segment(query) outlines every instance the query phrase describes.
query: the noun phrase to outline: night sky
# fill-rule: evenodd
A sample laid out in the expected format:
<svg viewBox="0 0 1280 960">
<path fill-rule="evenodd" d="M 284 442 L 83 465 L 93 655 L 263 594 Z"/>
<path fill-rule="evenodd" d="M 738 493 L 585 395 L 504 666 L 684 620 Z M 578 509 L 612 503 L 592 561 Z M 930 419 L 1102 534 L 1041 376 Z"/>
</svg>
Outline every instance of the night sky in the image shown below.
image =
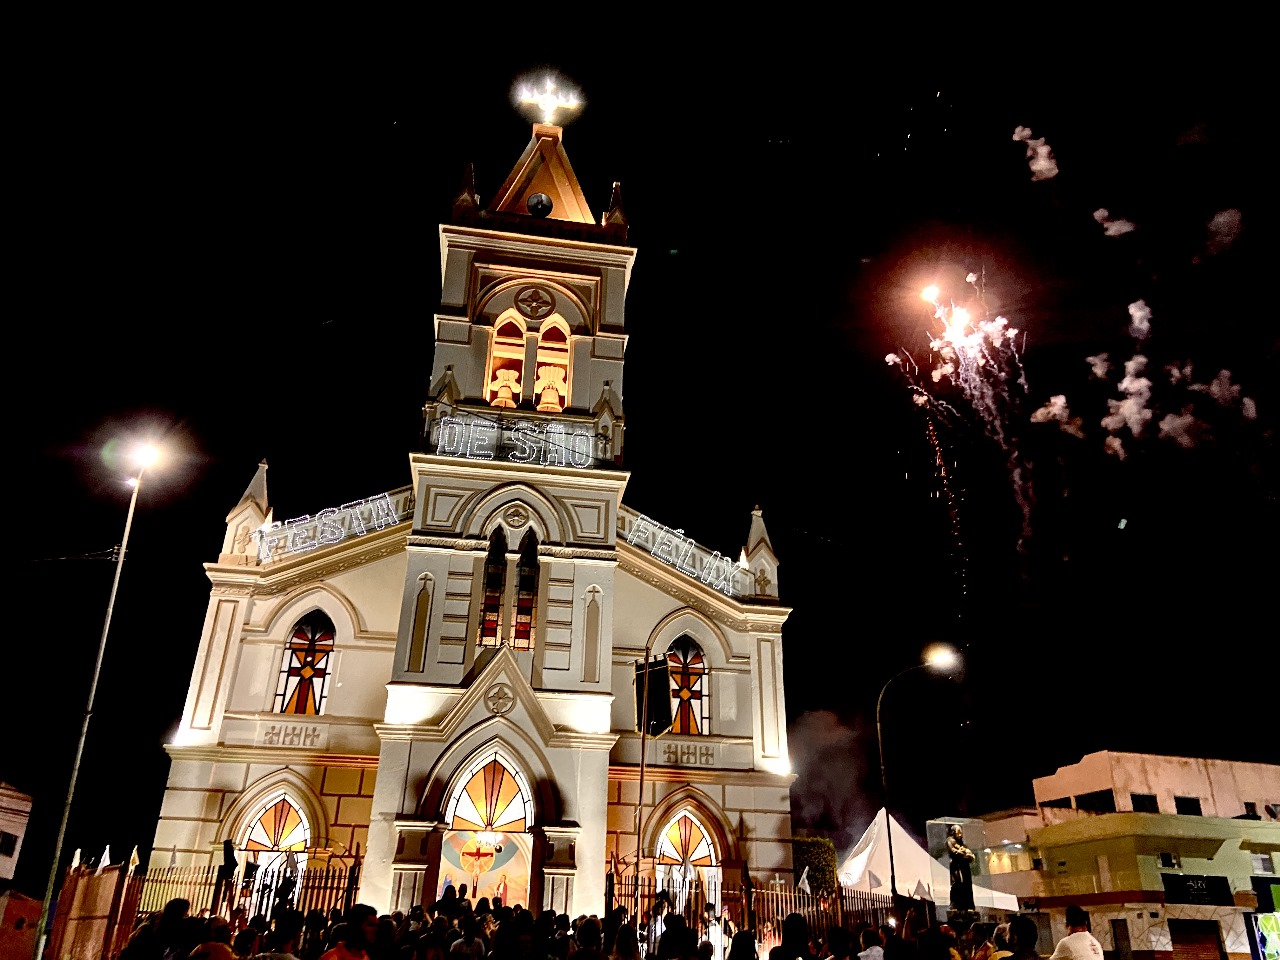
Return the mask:
<svg viewBox="0 0 1280 960">
<path fill-rule="evenodd" d="M 618 180 L 638 255 L 627 305 L 627 504 L 723 553 L 737 555 L 759 503 L 779 558 L 782 601 L 795 609 L 784 630 L 796 826 L 829 833 L 843 852 L 882 803 L 874 708 L 882 686 L 937 640 L 962 648 L 966 669 L 952 680 L 916 670 L 893 682 L 882 703 L 891 806 L 917 832 L 931 816 L 975 815 L 1032 802 L 1031 780 L 1099 749 L 1276 762 L 1274 656 L 1276 339 L 1263 267 L 1262 185 L 1269 172 L 1250 83 L 1230 47 L 1047 56 L 1022 51 L 996 70 L 920 56 L 887 68 L 816 55 L 791 73 L 754 73 L 726 53 L 690 78 L 623 56 L 554 64 L 586 101 L 563 141 L 589 203 L 598 216 Z M 229 512 L 265 457 L 271 506 L 281 520 L 405 485 L 427 395 L 439 285 L 438 230 L 470 162 L 486 204 L 525 148 L 531 126 L 511 104 L 511 87 L 538 59 L 431 64 L 392 96 L 334 106 L 237 84 L 165 85 L 122 69 L 19 145 L 21 245 L 14 253 L 9 417 L 22 481 L 10 488 L 18 548 L 4 715 L 9 745 L 0 777 L 37 798 L 15 884 L 42 896 L 100 633 L 129 496 L 106 448 L 110 439 L 151 427 L 182 447 L 182 459 L 149 478 L 140 497 L 63 856 L 148 853 L 169 764 L 161 746 L 179 719 L 209 595 L 202 563 L 216 560 Z M 932 282 L 953 302 L 1005 317 L 1020 332 L 978 376 L 991 403 L 980 411 L 950 379 L 932 380 L 934 311 L 918 294 Z M 1116 431 L 1126 456 L 1106 452 L 1108 406 L 1134 353 L 1147 357 L 1144 435 Z M 1037 180 L 1027 149 L 1041 139 L 1058 172 Z M 1068 423 L 1032 421 L 1055 394 L 1067 397 Z M 1132 336 L 1130 306 L 1149 310 L 1149 334 Z M 1113 366 L 1096 378 L 1087 359 L 1105 353 Z M 910 356 L 914 377 L 884 357 Z"/>
</svg>

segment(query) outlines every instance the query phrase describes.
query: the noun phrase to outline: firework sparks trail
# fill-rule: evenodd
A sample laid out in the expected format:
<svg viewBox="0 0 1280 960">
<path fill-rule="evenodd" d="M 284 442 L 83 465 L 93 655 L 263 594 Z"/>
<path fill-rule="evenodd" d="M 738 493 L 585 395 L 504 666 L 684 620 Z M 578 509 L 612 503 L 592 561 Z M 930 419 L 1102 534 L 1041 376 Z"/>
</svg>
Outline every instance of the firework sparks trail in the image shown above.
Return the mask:
<svg viewBox="0 0 1280 960">
<path fill-rule="evenodd" d="M 1032 489 L 1015 440 L 1006 426 L 1012 406 L 1029 391 L 1018 345 L 1020 333 L 1004 316 L 986 317 L 983 302 L 983 277 L 972 272 L 965 278 L 975 294 L 972 307 L 958 306 L 952 300 L 945 303 L 937 286 L 927 287 L 920 296 L 933 307 L 934 332 L 928 342 L 933 365 L 929 375 L 934 384 L 947 383 L 957 388 L 979 419 L 986 434 L 999 446 L 1006 458 L 1005 464 L 1022 520 L 1020 550 L 1031 533 Z M 914 361 L 906 351 L 902 351 L 914 368 L 909 371 L 899 354 L 887 354 L 885 362 L 903 369 L 918 405 L 928 408 L 936 407 L 955 417 L 958 412 L 916 382 Z"/>
</svg>

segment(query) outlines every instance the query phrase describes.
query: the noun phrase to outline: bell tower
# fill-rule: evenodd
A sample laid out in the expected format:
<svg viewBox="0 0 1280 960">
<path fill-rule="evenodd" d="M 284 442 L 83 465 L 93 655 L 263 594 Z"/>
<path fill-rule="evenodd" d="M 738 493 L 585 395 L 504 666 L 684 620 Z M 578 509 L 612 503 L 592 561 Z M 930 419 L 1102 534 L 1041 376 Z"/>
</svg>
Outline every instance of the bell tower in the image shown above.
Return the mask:
<svg viewBox="0 0 1280 960">
<path fill-rule="evenodd" d="M 448 870 L 473 869 L 524 891 L 521 902 L 577 914 L 602 899 L 610 751 L 618 737 L 613 728 L 613 632 L 622 496 L 629 475 L 623 468 L 624 302 L 636 251 L 626 245 L 627 225 L 615 182 L 607 211 L 596 221 L 564 150 L 562 127 L 535 122 L 528 146 L 487 207 L 482 206 L 471 169 L 439 234 L 442 290 L 435 321 L 434 358 L 423 422 L 423 452 L 410 455 L 415 511 L 409 536 L 395 659 L 390 678 L 361 896 L 369 902 L 411 903 L 416 890 L 437 891 Z M 478 784 L 510 783 L 515 793 L 494 793 L 492 808 L 477 800 Z M 518 795 L 520 817 L 502 811 Z"/>
<path fill-rule="evenodd" d="M 609 210 L 596 223 L 564 151 L 561 128 L 537 122 L 527 148 L 496 195 L 491 208 L 481 210 L 470 170 L 454 206 L 453 223 L 440 226 L 442 297 L 435 323 L 435 347 L 430 396 L 424 411 L 426 449 L 439 455 L 557 467 L 617 469 L 624 462 L 623 361 L 625 346 L 624 300 L 636 251 L 622 245 L 628 232 L 617 182 L 613 185 Z"/>
</svg>

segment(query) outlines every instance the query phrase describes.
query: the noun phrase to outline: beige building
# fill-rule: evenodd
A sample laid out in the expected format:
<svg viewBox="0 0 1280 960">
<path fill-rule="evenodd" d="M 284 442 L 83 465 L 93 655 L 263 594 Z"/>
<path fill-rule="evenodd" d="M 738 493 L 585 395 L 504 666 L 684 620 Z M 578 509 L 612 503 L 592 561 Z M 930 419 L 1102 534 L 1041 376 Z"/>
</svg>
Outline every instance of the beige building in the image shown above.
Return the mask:
<svg viewBox="0 0 1280 960">
<path fill-rule="evenodd" d="M 1280 883 L 1280 765 L 1101 751 L 1033 782 L 1036 810 L 1009 811 L 986 818 L 984 854 L 992 887 L 1015 893 L 1028 909 L 1040 911 L 1049 928 L 1043 944 L 1051 945 L 1066 933 L 1062 913 L 1068 903 L 1077 903 L 1090 912 L 1093 932 L 1113 960 L 1177 957 L 1252 957 L 1250 938 L 1257 939 L 1258 915 L 1276 911 L 1275 892 Z"/>
<path fill-rule="evenodd" d="M 721 553 L 625 505 L 625 297 L 638 251 L 629 246 L 617 185 L 602 216 L 592 213 L 569 162 L 560 127 L 537 123 L 526 149 L 486 209 L 469 184 L 439 232 L 442 291 L 431 356 L 403 368 L 421 371 L 424 420 L 421 450 L 407 452 L 406 483 L 389 491 L 354 490 L 345 504 L 307 504 L 305 514 L 280 522 L 268 500 L 265 462 L 230 513 L 220 554 L 206 565 L 211 594 L 184 712 L 169 752 L 172 763 L 151 857 L 153 866 L 221 864 L 224 840 L 264 874 L 282 863 L 360 865 L 359 899 L 385 911 L 434 900 L 446 882 L 467 883 L 472 894 L 584 914 L 603 911 L 607 872 L 714 886 L 748 862 L 756 875 L 790 871 L 790 765 L 786 733 L 778 565 L 759 509 L 743 519 L 745 544 Z M 641 751 L 635 677 L 647 653 L 662 666 L 653 710 L 671 709 L 672 728 Z"/>
<path fill-rule="evenodd" d="M 33 798 L 8 784 L 0 781 L 0 881 L 12 881 L 32 809 Z"/>
</svg>

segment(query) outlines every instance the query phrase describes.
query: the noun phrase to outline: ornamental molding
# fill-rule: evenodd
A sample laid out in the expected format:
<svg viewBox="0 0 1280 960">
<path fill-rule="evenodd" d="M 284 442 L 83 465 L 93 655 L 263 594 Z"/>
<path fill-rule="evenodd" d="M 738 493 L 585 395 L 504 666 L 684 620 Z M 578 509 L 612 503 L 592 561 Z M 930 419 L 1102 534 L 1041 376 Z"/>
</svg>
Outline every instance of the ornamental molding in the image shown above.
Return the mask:
<svg viewBox="0 0 1280 960">
<path fill-rule="evenodd" d="M 255 591 L 252 587 L 244 585 L 221 585 L 215 584 L 211 590 L 211 596 L 226 597 L 248 598 L 254 595 Z"/>
<path fill-rule="evenodd" d="M 484 698 L 486 706 L 494 716 L 503 716 L 510 712 L 516 704 L 516 699 L 514 693 L 508 684 L 500 682 L 494 684 L 487 690 Z"/>
<path fill-rule="evenodd" d="M 380 757 L 374 756 L 333 753 L 298 748 L 278 747 L 263 747 L 248 745 L 183 745 L 165 744 L 164 749 L 172 760 L 216 762 L 236 762 L 270 764 L 278 767 L 283 764 L 289 767 L 324 766 L 355 768 L 377 770 Z"/>
<path fill-rule="evenodd" d="M 647 763 L 645 769 L 645 779 L 659 782 L 680 783 L 701 783 L 705 784 L 759 787 L 789 787 L 797 778 L 798 774 L 777 774 L 754 770 L 738 770 L 722 768 L 670 767 Z M 608 773 L 609 781 L 639 781 L 639 766 L 610 764 Z"/>
<path fill-rule="evenodd" d="M 514 297 L 514 303 L 518 312 L 528 320 L 539 321 L 554 311 L 556 307 L 555 297 L 548 291 L 537 285 L 530 285 L 519 290 Z"/>
<path fill-rule="evenodd" d="M 747 626 L 743 620 L 729 615 L 720 607 L 708 604 L 702 596 L 679 586 L 671 577 L 662 575 L 658 572 L 638 565 L 627 558 L 619 556 L 618 565 L 625 572 L 659 589 L 709 618 L 735 630 L 744 630 Z"/>
<path fill-rule="evenodd" d="M 616 561 L 617 557 L 616 551 L 612 549 L 599 549 L 552 545 L 539 545 L 538 552 L 540 556 L 547 556 L 557 559 L 564 559 L 571 560 L 580 559 L 587 560 Z"/>
<path fill-rule="evenodd" d="M 407 545 L 413 547 L 422 547 L 458 551 L 472 551 L 485 552 L 489 547 L 488 541 L 472 538 L 440 537 L 415 534 L 407 537 Z"/>
<path fill-rule="evenodd" d="M 414 534 L 408 536 L 406 542 L 408 547 L 467 552 L 488 552 L 489 542 L 481 539 L 433 536 Z M 612 563 L 617 561 L 617 552 L 613 549 L 600 549 L 550 544 L 539 544 L 538 554 L 556 559 L 602 561 Z"/>
<path fill-rule="evenodd" d="M 382 741 L 422 742 L 450 742 L 457 737 L 457 731 L 444 724 L 399 724 L 375 723 L 373 728 Z M 546 748 L 563 748 L 610 751 L 619 738 L 617 733 L 594 734 L 555 727 L 543 743 Z"/>
<path fill-rule="evenodd" d="M 306 565 L 286 576 L 266 578 L 256 592 L 260 596 L 273 596 L 319 580 L 330 578 L 347 570 L 353 569 L 403 552 L 407 538 L 404 532 L 392 540 L 384 541 L 350 551 L 326 561 Z"/>
<path fill-rule="evenodd" d="M 737 631 L 769 636 L 780 636 L 783 624 L 792 612 L 791 608 L 771 605 L 764 610 L 754 605 L 745 609 L 739 601 L 726 598 L 742 612 L 736 613 L 721 602 L 721 595 L 708 591 L 693 591 L 683 584 L 684 575 L 677 572 L 673 575 L 666 573 L 668 568 L 651 563 L 649 555 L 633 549 L 624 550 L 625 542 L 620 540 L 617 555 L 620 569 L 659 589 L 712 619 Z"/>
</svg>

